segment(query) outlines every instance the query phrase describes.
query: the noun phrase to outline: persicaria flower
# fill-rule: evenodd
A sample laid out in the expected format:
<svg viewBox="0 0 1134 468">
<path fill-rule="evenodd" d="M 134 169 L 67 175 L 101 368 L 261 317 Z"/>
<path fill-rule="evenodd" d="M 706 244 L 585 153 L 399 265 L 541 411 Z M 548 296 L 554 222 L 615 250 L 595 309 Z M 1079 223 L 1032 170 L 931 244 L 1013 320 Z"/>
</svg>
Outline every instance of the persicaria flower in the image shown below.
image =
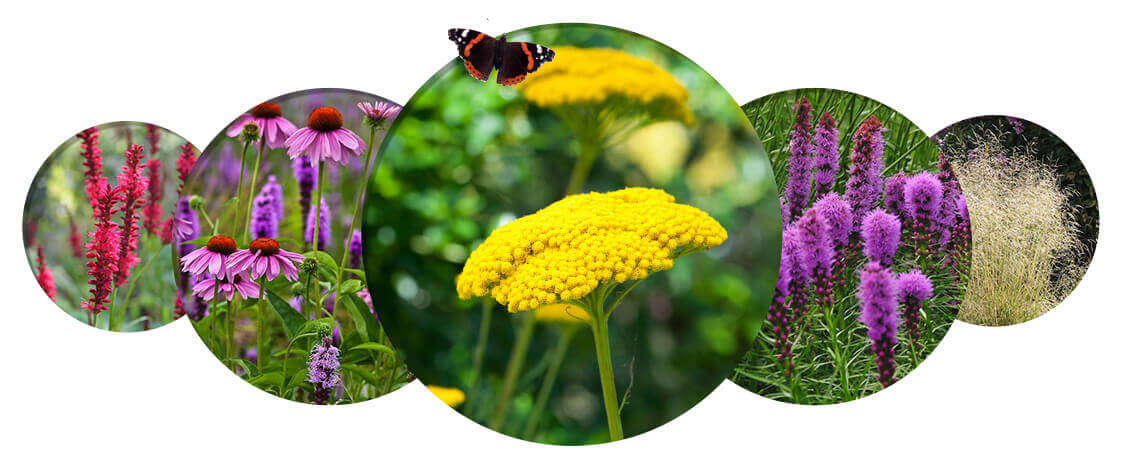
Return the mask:
<svg viewBox="0 0 1134 468">
<path fill-rule="evenodd" d="M 73 255 L 77 258 L 81 258 L 84 256 L 83 249 L 82 240 L 77 223 L 76 223 L 72 217 L 69 221 L 70 227 L 69 242 Z"/>
<path fill-rule="evenodd" d="M 850 164 L 848 169 L 849 177 L 846 183 L 845 197 L 852 207 L 855 225 L 858 226 L 862 219 L 869 211 L 877 206 L 882 191 L 882 173 L 884 142 L 882 134 L 885 130 L 880 120 L 871 114 L 860 126 L 853 136 Z"/>
<path fill-rule="evenodd" d="M 146 203 L 144 197 L 148 184 L 148 179 L 141 174 L 142 169 L 143 149 L 140 145 L 131 145 L 127 150 L 124 157 L 125 161 L 114 190 L 120 193 L 122 197 L 120 210 L 122 214 L 119 242 L 118 263 L 115 282 L 120 286 L 126 283 L 130 275 L 130 270 L 139 260 L 135 254 L 137 247 L 137 236 L 139 216 L 137 210 L 141 204 Z"/>
<path fill-rule="evenodd" d="M 608 193 L 592 193 L 569 196 L 534 213 L 497 228 L 469 257 L 457 280 L 458 295 L 464 299 L 490 294 L 512 312 L 535 309 L 541 305 L 580 299 L 595 290 L 600 284 L 619 283 L 644 278 L 653 272 L 672 268 L 676 255 L 695 250 L 705 250 L 724 243 L 728 235 L 721 225 L 704 212 L 691 206 L 674 203 L 674 198 L 660 189 L 628 188 Z"/>
<path fill-rule="evenodd" d="M 218 277 L 210 276 L 200 280 L 193 286 L 192 290 L 195 295 L 206 301 L 211 301 L 214 297 L 214 293 L 222 295 L 228 300 L 231 301 L 237 292 L 244 298 L 258 298 L 260 293 L 260 287 L 253 281 L 244 277 L 241 273 L 230 276 L 220 276 Z"/>
<path fill-rule="evenodd" d="M 47 266 L 44 255 L 42 245 L 37 245 L 36 248 L 37 263 L 36 276 L 37 281 L 48 297 L 54 302 L 56 297 L 56 289 L 52 272 Z"/>
<path fill-rule="evenodd" d="M 207 272 L 216 277 L 225 277 L 239 272 L 230 268 L 231 262 L 230 256 L 237 251 L 236 242 L 229 236 L 217 235 L 210 238 L 206 245 L 195 250 L 181 257 L 182 270 L 193 275 L 201 275 Z"/>
<path fill-rule="evenodd" d="M 314 386 L 314 403 L 319 404 L 324 404 L 328 402 L 332 392 L 341 382 L 339 355 L 339 350 L 333 345 L 331 336 L 324 336 L 321 341 L 310 351 L 308 359 L 308 372 L 307 381 Z"/>
<path fill-rule="evenodd" d="M 838 147 L 839 133 L 835 119 L 825 111 L 820 117 L 814 132 L 813 143 L 814 156 L 812 157 L 814 185 L 817 198 L 831 192 L 834 186 L 840 158 Z"/>
<path fill-rule="evenodd" d="M 150 154 L 154 155 L 158 154 L 160 142 L 160 127 L 148 123 L 145 125 L 146 131 L 146 138 L 150 148 Z"/>
<path fill-rule="evenodd" d="M 787 202 L 789 211 L 789 220 L 793 221 L 801 215 L 810 197 L 811 183 L 812 146 L 811 141 L 811 105 L 805 97 L 795 103 L 795 120 L 790 132 L 789 145 L 788 174 L 784 189 L 784 197 Z"/>
<path fill-rule="evenodd" d="M 331 107 L 320 107 L 313 110 L 308 117 L 308 126 L 298 130 L 285 140 L 288 155 L 293 159 L 302 156 L 307 156 L 311 161 L 312 165 L 327 161 L 332 161 L 344 165 L 349 164 L 351 156 L 358 156 L 367 149 L 365 142 L 352 131 L 343 127 L 343 119 L 339 111 Z"/>
<path fill-rule="evenodd" d="M 872 349 L 875 354 L 875 361 L 878 372 L 878 379 L 884 388 L 895 382 L 895 370 L 894 351 L 898 321 L 897 301 L 893 276 L 890 270 L 874 261 L 866 265 L 859 275 L 859 290 L 857 294 L 860 310 L 859 321 L 866 325 L 868 338 L 872 341 Z"/>
<path fill-rule="evenodd" d="M 228 129 L 225 133 L 230 137 L 235 137 L 241 134 L 246 125 L 254 123 L 257 127 L 257 136 L 264 139 L 265 144 L 272 149 L 284 147 L 287 138 L 294 134 L 298 130 L 295 125 L 282 116 L 282 109 L 278 104 L 267 102 L 253 107 L 249 112 L 241 115 Z"/>
<path fill-rule="evenodd" d="M 161 161 L 158 159 L 150 159 L 145 165 L 148 178 L 148 196 L 145 200 L 146 204 L 143 210 L 143 223 L 148 232 L 156 235 L 161 228 L 163 223 L 163 213 L 161 203 L 163 196 Z"/>
<path fill-rule="evenodd" d="M 898 301 L 902 307 L 902 317 L 905 331 L 915 351 L 919 348 L 918 342 L 921 336 L 920 323 L 921 316 L 920 311 L 922 304 L 933 294 L 933 286 L 930 280 L 919 270 L 913 270 L 898 274 L 896 282 Z"/>
<path fill-rule="evenodd" d="M 80 139 L 80 156 L 83 160 L 85 187 L 89 203 L 94 210 L 100 193 L 99 186 L 107 184 L 103 175 L 103 166 L 99 144 L 99 131 L 97 127 L 92 127 L 78 133 L 76 137 Z"/>
<path fill-rule="evenodd" d="M 183 186 L 197 159 L 195 148 L 188 142 L 181 146 L 181 151 L 177 160 L 176 167 L 180 184 L 177 192 L 180 193 Z"/>
<path fill-rule="evenodd" d="M 901 228 L 901 223 L 898 218 L 882 209 L 875 209 L 862 220 L 861 232 L 863 240 L 863 254 L 871 261 L 887 267 L 892 264 L 894 256 L 900 244 Z"/>
<path fill-rule="evenodd" d="M 115 276 L 118 266 L 118 252 L 119 236 L 118 224 L 111 219 L 117 210 L 116 206 L 121 199 L 121 195 L 107 184 L 101 184 L 98 188 L 94 210 L 95 226 L 89 237 L 86 247 L 87 264 L 91 296 L 83 305 L 90 315 L 95 315 L 108 308 L 106 304 L 113 289 Z"/>
<path fill-rule="evenodd" d="M 306 219 L 306 226 L 304 236 L 304 240 L 309 243 L 313 243 L 317 232 L 318 238 L 318 246 L 327 246 L 330 238 L 330 222 L 331 214 L 325 198 L 320 200 L 319 216 L 317 229 L 316 226 L 316 207 L 312 206 L 309 210 Z"/>
<path fill-rule="evenodd" d="M 269 282 L 281 274 L 290 281 L 297 281 L 299 272 L 296 264 L 306 259 L 303 255 L 286 251 L 281 248 L 276 240 L 268 238 L 257 238 L 250 243 L 248 249 L 235 252 L 229 259 L 232 270 L 243 272 L 253 279 L 265 277 Z"/>
<path fill-rule="evenodd" d="M 389 102 L 377 101 L 373 103 L 367 102 L 361 102 L 356 105 L 364 114 L 366 124 L 370 126 L 383 126 L 397 117 L 403 107 Z"/>
</svg>

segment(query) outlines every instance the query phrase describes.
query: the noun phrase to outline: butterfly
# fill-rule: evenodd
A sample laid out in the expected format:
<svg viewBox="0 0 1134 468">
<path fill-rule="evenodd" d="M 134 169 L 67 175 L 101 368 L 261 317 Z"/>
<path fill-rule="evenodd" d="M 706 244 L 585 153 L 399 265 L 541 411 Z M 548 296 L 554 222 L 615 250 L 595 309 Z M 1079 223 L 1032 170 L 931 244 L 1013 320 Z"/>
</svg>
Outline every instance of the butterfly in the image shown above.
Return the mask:
<svg viewBox="0 0 1134 468">
<path fill-rule="evenodd" d="M 527 75 L 534 72 L 544 63 L 552 61 L 555 54 L 553 50 L 534 43 L 524 42 L 508 42 L 505 35 L 495 39 L 483 33 L 474 30 L 453 28 L 448 30 L 449 39 L 457 44 L 460 57 L 464 60 L 465 67 L 474 78 L 485 82 L 494 67 L 498 70 L 496 82 L 501 85 L 515 85 L 523 81 Z"/>
</svg>

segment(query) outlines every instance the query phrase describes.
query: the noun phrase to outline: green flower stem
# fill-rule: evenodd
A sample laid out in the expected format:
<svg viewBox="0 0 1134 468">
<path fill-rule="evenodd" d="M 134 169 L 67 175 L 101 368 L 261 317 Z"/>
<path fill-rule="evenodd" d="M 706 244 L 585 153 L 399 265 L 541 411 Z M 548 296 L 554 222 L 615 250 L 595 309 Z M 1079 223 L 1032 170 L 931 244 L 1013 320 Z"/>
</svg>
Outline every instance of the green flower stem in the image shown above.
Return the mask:
<svg viewBox="0 0 1134 468">
<path fill-rule="evenodd" d="M 242 145 L 242 148 L 240 164 L 241 168 L 235 198 L 239 201 L 241 195 L 243 191 L 244 174 L 248 149 L 250 145 L 246 140 Z M 239 216 L 240 212 L 238 203 L 237 207 L 233 213 L 233 219 L 232 221 L 234 225 L 239 221 Z M 236 233 L 234 228 L 233 235 L 237 234 Z"/>
<path fill-rule="evenodd" d="M 566 190 L 566 194 L 570 195 L 578 193 L 581 189 L 602 147 L 602 139 L 595 128 L 589 131 L 585 131 L 580 134 L 580 153 L 573 168 Z"/>
<path fill-rule="evenodd" d="M 117 306 L 117 294 L 119 288 L 116 286 L 112 288 L 110 307 L 106 310 L 108 314 L 107 331 L 116 331 L 120 325 L 120 320 L 119 320 L 116 312 Z"/>
<path fill-rule="evenodd" d="M 319 161 L 317 168 L 317 178 L 316 197 L 314 201 L 315 211 L 315 215 L 312 226 L 312 249 L 315 253 L 319 251 L 319 229 L 321 217 L 321 211 L 322 197 L 324 182 L 324 170 L 325 162 Z"/>
<path fill-rule="evenodd" d="M 261 276 L 259 282 L 260 288 L 257 306 L 258 310 L 257 318 L 258 322 L 256 331 L 257 369 L 259 374 L 263 374 L 263 362 L 266 356 L 265 338 L 266 314 L 264 304 L 265 300 L 266 280 L 266 276 Z"/>
<path fill-rule="evenodd" d="M 161 257 L 160 251 L 164 249 L 164 245 L 158 253 L 150 257 L 140 270 L 135 273 L 134 280 L 129 282 L 129 286 L 127 289 L 126 295 L 122 305 L 124 314 L 132 297 L 134 289 L 137 284 L 137 279 L 144 277 L 152 265 L 155 259 Z"/>
<path fill-rule="evenodd" d="M 252 207 L 253 201 L 261 160 L 265 150 L 266 138 L 260 138 L 257 155 L 255 161 L 246 204 L 247 209 L 245 211 L 244 221 L 242 225 L 244 234 L 243 241 L 246 245 L 250 240 L 249 238 L 250 232 L 250 214 Z"/>
<path fill-rule="evenodd" d="M 611 441 L 623 440 L 623 432 L 619 406 L 614 377 L 610 347 L 608 323 L 609 316 L 602 311 L 602 301 L 594 301 L 593 310 L 587 310 L 592 318 L 591 322 L 596 352 L 596 358 L 599 369 L 604 404 Z"/>
<path fill-rule="evenodd" d="M 511 353 L 507 367 L 503 384 L 495 405 L 491 422 L 490 428 L 500 432 L 510 404 L 516 381 L 524 364 L 536 324 L 534 312 L 527 312 L 522 322 L 520 331 Z"/>
<path fill-rule="evenodd" d="M 476 398 L 479 394 L 478 384 L 480 375 L 482 371 L 484 358 L 487 345 L 487 339 L 489 335 L 492 316 L 494 308 L 494 301 L 490 298 L 481 298 L 482 304 L 482 311 L 478 336 L 473 358 L 473 374 L 468 386 L 469 390 L 467 398 L 468 402 L 465 406 L 465 413 L 468 415 L 474 414 L 472 410 L 477 400 Z"/>
<path fill-rule="evenodd" d="M 217 235 L 218 230 L 216 225 L 213 221 L 208 215 L 203 205 L 202 205 L 197 208 L 198 213 L 203 217 L 209 226 L 213 235 Z"/>
<path fill-rule="evenodd" d="M 374 153 L 374 141 L 377 131 L 377 126 L 371 126 L 368 142 L 366 159 L 360 185 L 358 191 L 349 229 L 346 233 L 346 238 L 349 240 L 353 234 L 361 209 L 369 172 Z M 341 299 L 340 288 L 342 281 L 344 272 L 349 256 L 350 250 L 348 245 L 343 251 L 337 272 L 337 275 L 334 288 L 335 296 L 332 307 L 331 313 L 333 317 L 337 315 L 338 306 Z M 378 164 L 382 161 L 379 159 Z"/>
<path fill-rule="evenodd" d="M 569 348 L 570 341 L 578 327 L 574 326 L 561 327 L 561 333 L 556 348 L 552 351 L 550 364 L 545 374 L 541 388 L 532 411 L 530 414 L 524 430 L 522 438 L 526 440 L 532 440 L 544 410 L 557 377 L 559 370 Z"/>
</svg>

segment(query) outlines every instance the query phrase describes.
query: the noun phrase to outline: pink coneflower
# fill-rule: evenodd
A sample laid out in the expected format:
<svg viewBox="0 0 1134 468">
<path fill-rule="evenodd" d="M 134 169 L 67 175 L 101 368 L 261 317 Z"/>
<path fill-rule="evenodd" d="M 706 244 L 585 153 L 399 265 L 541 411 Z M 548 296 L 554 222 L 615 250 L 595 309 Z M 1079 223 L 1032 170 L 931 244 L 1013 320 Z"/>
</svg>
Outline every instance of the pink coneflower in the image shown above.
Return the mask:
<svg viewBox="0 0 1134 468">
<path fill-rule="evenodd" d="M 138 261 L 135 252 L 137 248 L 137 235 L 139 215 L 136 209 L 145 202 L 142 196 L 146 193 L 148 179 L 141 175 L 143 154 L 143 148 L 139 145 L 129 145 L 124 157 L 125 161 L 114 190 L 122 195 L 122 205 L 120 209 L 122 216 L 119 241 L 118 266 L 115 279 L 116 285 L 125 284 L 130 275 L 130 270 Z"/>
<path fill-rule="evenodd" d="M 163 216 L 161 203 L 163 196 L 162 185 L 162 180 L 161 161 L 157 159 L 152 159 L 145 165 L 148 178 L 148 196 L 146 200 L 146 204 L 143 210 L 143 223 L 148 232 L 152 234 L 158 234 L 163 225 L 162 214 Z"/>
<path fill-rule="evenodd" d="M 277 104 L 268 102 L 260 104 L 254 107 L 247 113 L 241 115 L 228 129 L 225 133 L 230 137 L 240 136 L 247 124 L 254 123 L 259 129 L 259 137 L 264 139 L 267 146 L 274 149 L 283 147 L 287 139 L 297 131 L 296 126 L 282 116 L 281 107 Z"/>
<path fill-rule="evenodd" d="M 218 293 L 225 296 L 226 300 L 232 300 L 235 293 L 239 292 L 242 298 L 258 298 L 260 293 L 260 287 L 254 282 L 237 273 L 230 279 L 227 277 L 212 277 L 201 280 L 194 285 L 192 289 L 193 293 L 204 300 L 209 301 L 214 298 L 214 293 Z"/>
<path fill-rule="evenodd" d="M 313 166 L 328 160 L 344 165 L 349 163 L 350 156 L 358 156 L 367 149 L 365 142 L 353 132 L 343 127 L 343 119 L 339 111 L 331 107 L 318 107 L 311 112 L 308 119 L 308 126 L 298 130 L 286 140 L 287 152 L 292 159 L 305 155 L 310 159 Z"/>
<path fill-rule="evenodd" d="M 97 127 L 92 127 L 78 133 L 76 137 L 80 139 L 80 156 L 83 160 L 85 185 L 86 191 L 90 205 L 94 210 L 99 194 L 99 187 L 106 184 L 103 172 L 101 150 L 98 146 L 99 138 L 99 131 Z"/>
<path fill-rule="evenodd" d="M 186 180 L 189 174 L 196 161 L 197 157 L 195 153 L 195 148 L 188 142 L 181 146 L 181 152 L 178 157 L 177 164 L 177 170 L 180 183 L 178 190 L 179 195 Z"/>
<path fill-rule="evenodd" d="M 277 241 L 269 238 L 258 238 L 251 242 L 248 249 L 235 252 L 229 259 L 231 268 L 236 271 L 242 271 L 252 279 L 256 279 L 262 276 L 271 281 L 281 274 L 290 281 L 297 281 L 299 269 L 294 264 L 305 260 L 304 256 L 281 249 Z"/>
<path fill-rule="evenodd" d="M 56 291 L 52 271 L 47 267 L 43 251 L 42 245 L 36 245 L 37 264 L 36 277 L 38 283 L 50 299 L 54 302 L 56 297 Z"/>
<path fill-rule="evenodd" d="M 119 234 L 118 225 L 111 219 L 118 209 L 114 208 L 121 199 L 121 194 L 104 183 L 96 194 L 94 211 L 95 229 L 89 236 L 86 255 L 91 297 L 83 304 L 88 313 L 88 323 L 93 325 L 93 316 L 107 309 L 106 303 L 114 287 L 114 279 L 118 266 L 118 252 Z"/>
<path fill-rule="evenodd" d="M 399 105 L 387 102 L 376 101 L 372 104 L 368 102 L 361 102 L 356 105 L 364 113 L 367 125 L 378 126 L 387 124 L 391 120 L 395 119 L 402 109 Z"/>
<path fill-rule="evenodd" d="M 205 246 L 192 251 L 181 257 L 182 271 L 195 275 L 201 275 L 206 272 L 216 277 L 228 277 L 240 272 L 231 268 L 231 255 L 237 251 L 236 242 L 229 236 L 217 235 L 210 238 Z"/>
</svg>

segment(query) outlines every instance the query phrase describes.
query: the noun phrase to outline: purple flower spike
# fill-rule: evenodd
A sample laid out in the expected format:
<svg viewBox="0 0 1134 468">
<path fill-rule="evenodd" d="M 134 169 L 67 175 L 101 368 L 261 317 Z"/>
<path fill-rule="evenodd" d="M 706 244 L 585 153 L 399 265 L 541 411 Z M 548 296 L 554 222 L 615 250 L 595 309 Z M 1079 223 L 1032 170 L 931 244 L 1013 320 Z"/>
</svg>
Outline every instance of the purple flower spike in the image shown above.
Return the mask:
<svg viewBox="0 0 1134 468">
<path fill-rule="evenodd" d="M 318 245 L 322 248 L 328 244 L 330 236 L 330 225 L 329 221 L 332 216 L 325 198 L 320 201 L 318 229 Z M 315 227 L 316 207 L 312 206 L 308 212 L 304 236 L 304 240 L 309 243 L 313 242 L 315 232 Z"/>
<path fill-rule="evenodd" d="M 793 221 L 801 215 L 809 200 L 811 188 L 811 156 L 812 152 L 811 139 L 811 106 L 807 98 L 801 98 L 794 106 L 796 113 L 795 121 L 790 132 L 789 149 L 788 172 L 784 190 L 784 197 L 788 205 L 789 215 L 789 220 Z"/>
<path fill-rule="evenodd" d="M 333 337 L 324 335 L 320 344 L 316 345 L 310 352 L 308 360 L 308 372 L 307 381 L 314 386 L 314 395 L 313 399 L 315 404 L 326 404 L 330 398 L 333 390 L 341 383 L 339 356 L 339 350 L 333 344 Z"/>
<path fill-rule="evenodd" d="M 786 303 L 791 296 L 791 285 L 793 281 L 792 271 L 801 268 L 797 264 L 798 258 L 796 254 L 797 248 L 794 229 L 788 229 L 783 232 L 780 266 L 776 286 L 770 306 L 767 321 L 772 325 L 773 344 L 775 356 L 783 368 L 785 376 L 791 375 L 792 363 L 791 358 L 792 354 L 790 337 L 792 328 L 793 314 L 788 310 Z"/>
<path fill-rule="evenodd" d="M 905 214 L 911 221 L 912 240 L 917 247 L 920 255 L 926 253 L 931 245 L 936 245 L 934 233 L 937 229 L 937 221 L 940 211 L 943 192 L 943 186 L 935 175 L 927 172 L 923 172 L 910 177 L 907 181 L 905 188 Z"/>
<path fill-rule="evenodd" d="M 872 349 L 875 354 L 875 361 L 878 372 L 878 379 L 884 388 L 895 382 L 895 372 L 894 349 L 896 345 L 896 333 L 898 322 L 897 299 L 895 293 L 894 279 L 890 270 L 875 262 L 870 262 L 859 274 L 859 288 L 858 295 L 860 312 L 859 321 L 866 325 L 868 338 L 872 340 Z"/>
<path fill-rule="evenodd" d="M 813 138 L 813 173 L 816 198 L 822 197 L 833 190 L 839 166 L 840 155 L 838 149 L 838 143 L 839 133 L 835 119 L 829 113 L 825 112 L 820 117 Z"/>
<path fill-rule="evenodd" d="M 785 202 L 784 198 L 781 196 L 779 200 L 781 215 L 782 228 L 785 229 L 790 226 L 792 220 L 790 218 L 790 211 L 788 207 Z"/>
<path fill-rule="evenodd" d="M 919 270 L 912 270 L 898 275 L 896 280 L 898 300 L 902 307 L 902 315 L 905 332 L 915 353 L 920 351 L 919 340 L 921 335 L 920 324 L 920 310 L 923 303 L 933 294 L 933 286 L 929 279 Z"/>
<path fill-rule="evenodd" d="M 307 230 L 306 215 L 311 208 L 312 195 L 316 182 L 316 177 L 315 170 L 310 161 L 306 156 L 301 156 L 292 160 L 292 168 L 293 174 L 297 182 L 299 197 L 300 213 L 304 215 L 304 229 Z"/>
<path fill-rule="evenodd" d="M 261 189 L 260 193 L 270 196 L 273 201 L 273 206 L 276 212 L 277 218 L 281 220 L 284 218 L 283 191 L 275 175 L 269 175 L 267 181 Z"/>
<path fill-rule="evenodd" d="M 900 216 L 904 214 L 905 198 L 904 189 L 907 178 L 904 172 L 900 172 L 885 179 L 883 203 L 883 207 L 889 212 Z"/>
<path fill-rule="evenodd" d="M 846 185 L 845 195 L 852 208 L 854 214 L 855 226 L 859 225 L 863 217 L 878 204 L 882 189 L 882 174 L 884 142 L 882 134 L 885 130 L 880 120 L 872 115 L 863 122 L 855 133 L 853 139 L 851 156 L 848 171 L 849 175 Z"/>
<path fill-rule="evenodd" d="M 853 221 L 853 216 L 850 205 L 837 193 L 829 193 L 817 201 L 813 207 L 826 220 L 828 228 L 828 232 L 833 243 L 836 248 L 844 246 L 848 243 Z"/>
<path fill-rule="evenodd" d="M 901 223 L 898 218 L 882 209 L 874 209 L 862 221 L 861 231 L 863 240 L 863 252 L 869 261 L 878 263 L 883 266 L 887 267 L 891 265 L 895 254 L 900 244 L 901 228 Z"/>
<path fill-rule="evenodd" d="M 250 220 L 250 234 L 253 239 L 260 238 L 274 238 L 278 236 L 279 220 L 274 197 L 263 191 L 253 199 L 253 205 Z"/>
<path fill-rule="evenodd" d="M 361 267 L 362 261 L 362 238 L 360 230 L 355 229 L 347 241 L 347 247 L 349 254 L 349 264 L 350 268 L 357 269 Z"/>
<path fill-rule="evenodd" d="M 828 233 L 828 225 L 826 221 L 817 209 L 812 208 L 807 210 L 797 223 L 798 237 L 798 245 L 806 259 L 805 264 L 810 274 L 812 289 L 819 304 L 828 306 L 833 305 L 832 286 L 832 265 L 834 257 L 834 249 Z"/>
</svg>

